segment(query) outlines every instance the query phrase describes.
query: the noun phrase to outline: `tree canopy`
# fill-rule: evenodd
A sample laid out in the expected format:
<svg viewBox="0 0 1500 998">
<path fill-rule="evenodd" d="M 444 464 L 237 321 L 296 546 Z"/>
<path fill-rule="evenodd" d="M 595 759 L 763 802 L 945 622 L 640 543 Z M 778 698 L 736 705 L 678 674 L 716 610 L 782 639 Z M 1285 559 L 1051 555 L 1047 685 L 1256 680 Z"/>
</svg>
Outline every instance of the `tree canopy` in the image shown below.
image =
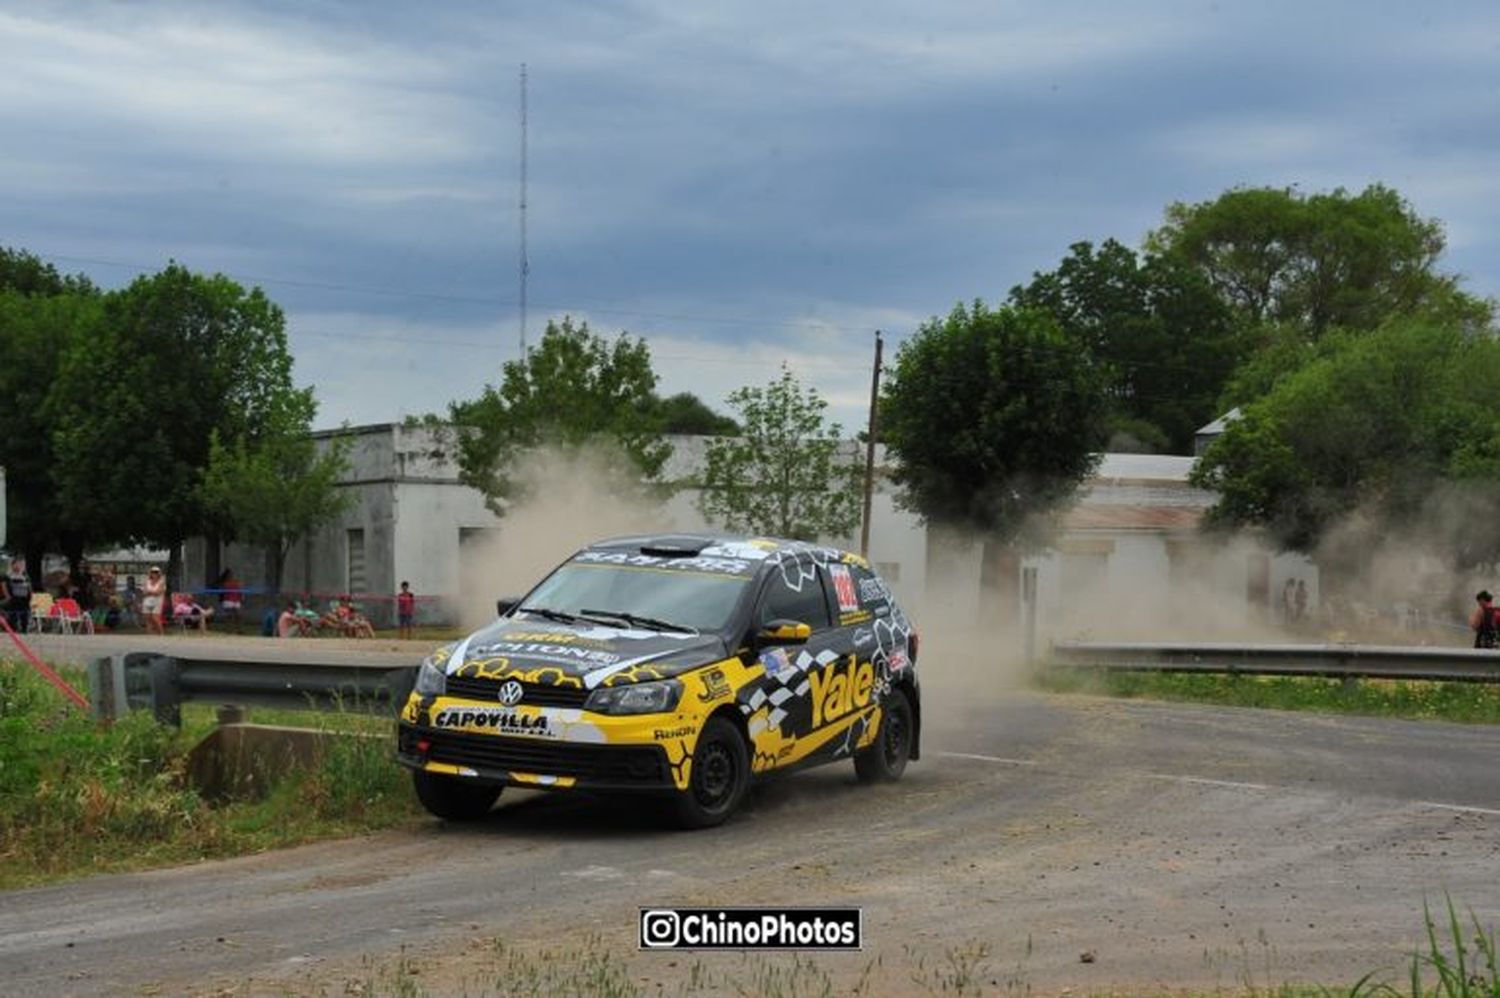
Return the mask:
<svg viewBox="0 0 1500 998">
<path fill-rule="evenodd" d="M 1233 315 L 1198 272 L 1175 259 L 1137 253 L 1111 238 L 1096 248 L 1089 242 L 1076 243 L 1055 271 L 1035 274 L 1031 283 L 1011 289 L 1012 304 L 1047 311 L 1076 345 L 1098 361 L 1108 385 L 1109 414 L 1106 419 L 1109 449 L 1191 452 L 1195 430 L 1216 416 L 1223 385 L 1245 353 L 1246 340 L 1233 321 Z"/>
<path fill-rule="evenodd" d="M 293 387 L 282 311 L 258 289 L 247 291 L 228 277 L 199 275 L 176 263 L 107 297 L 95 336 L 69 344 L 49 406 L 56 461 L 53 474 L 59 506 L 73 522 L 87 523 L 113 540 L 149 542 L 174 547 L 189 536 L 212 532 L 215 525 L 197 489 L 216 433 L 221 440 L 256 442 L 275 425 L 277 414 L 310 402 L 310 390 Z"/>
<path fill-rule="evenodd" d="M 0 290 L 0 339 L 5 345 L 0 371 L 0 396 L 6 408 L 5 431 L 0 437 L 0 465 L 6 469 L 6 506 L 8 545 L 25 554 L 30 572 L 39 573 L 42 555 L 50 549 L 79 553 L 92 542 L 110 539 L 104 525 L 72 517 L 58 504 L 54 474 L 59 464 L 53 441 L 53 404 L 63 358 L 75 343 L 90 343 L 97 337 L 103 301 L 95 293 L 64 293 L 61 280 L 45 293 L 28 294 L 17 290 Z"/>
<path fill-rule="evenodd" d="M 458 450 L 461 480 L 483 492 L 490 507 L 499 514 L 518 494 L 519 483 L 509 473 L 518 452 L 550 444 L 574 448 L 603 441 L 625 457 L 634 474 L 647 481 L 655 478 L 672 449 L 661 437 L 655 374 L 646 343 L 623 332 L 611 343 L 591 333 L 587 324 L 566 318 L 561 323 L 549 322 L 540 342 L 521 359 L 504 363 L 500 386 L 487 385 L 479 398 L 450 404 L 450 421 L 459 427 Z"/>
<path fill-rule="evenodd" d="M 1440 222 L 1422 217 L 1393 189 L 1375 183 L 1356 195 L 1340 188 L 1328 193 L 1306 194 L 1290 188 L 1235 188 L 1210 201 L 1195 204 L 1175 203 L 1166 208 L 1166 223 L 1146 238 L 1147 251 L 1177 259 L 1200 271 L 1244 325 L 1291 324 L 1314 340 L 1333 328 L 1373 330 L 1394 316 L 1424 314 L 1476 327 L 1491 321 L 1491 306 L 1458 290 L 1456 277 L 1437 273 L 1436 264 L 1446 243 Z"/>
<path fill-rule="evenodd" d="M 668 434 L 717 436 L 733 435 L 739 432 L 739 425 L 733 418 L 716 412 L 692 392 L 682 392 L 660 400 L 657 404 L 657 413 L 661 423 L 661 433 Z"/>
<path fill-rule="evenodd" d="M 349 493 L 338 491 L 337 484 L 348 468 L 349 437 L 335 437 L 321 450 L 309 431 L 315 411 L 309 396 L 293 392 L 257 440 L 241 436 L 225 444 L 216 432 L 212 436 L 208 461 L 198 492 L 206 510 L 225 524 L 236 538 L 264 547 L 269 557 L 269 588 L 280 590 L 287 553 L 298 539 L 342 513 L 353 499 Z"/>
<path fill-rule="evenodd" d="M 1331 529 L 1357 513 L 1371 528 L 1363 544 L 1417 532 L 1459 566 L 1489 563 L 1500 557 L 1500 537 L 1490 526 L 1500 514 L 1500 341 L 1427 321 L 1406 318 L 1366 334 L 1334 333 L 1315 357 L 1249 405 L 1208 450 L 1194 471 L 1194 483 L 1220 492 L 1211 517 L 1217 523 L 1265 526 L 1288 548 L 1330 554 L 1322 546 Z M 1481 516 L 1454 518 L 1438 507 L 1451 501 Z"/>
<path fill-rule="evenodd" d="M 1002 543 L 1016 539 L 1028 515 L 1046 512 L 1068 498 L 1096 465 L 1108 404 L 1105 379 L 1098 363 L 1068 336 L 1048 313 L 1007 306 L 993 309 L 979 302 L 954 308 L 946 319 L 929 321 L 901 346 L 881 393 L 881 434 L 896 462 L 894 474 L 901 504 L 932 523 L 974 530 Z"/>
<path fill-rule="evenodd" d="M 698 506 L 703 515 L 730 531 L 808 540 L 848 537 L 858 524 L 861 510 L 860 470 L 857 461 L 840 460 L 841 426 L 824 422 L 827 403 L 813 387 L 804 387 L 784 364 L 779 378 L 764 386 L 743 386 L 727 398 L 740 419 L 740 434 L 716 438 L 708 443 Z"/>
</svg>

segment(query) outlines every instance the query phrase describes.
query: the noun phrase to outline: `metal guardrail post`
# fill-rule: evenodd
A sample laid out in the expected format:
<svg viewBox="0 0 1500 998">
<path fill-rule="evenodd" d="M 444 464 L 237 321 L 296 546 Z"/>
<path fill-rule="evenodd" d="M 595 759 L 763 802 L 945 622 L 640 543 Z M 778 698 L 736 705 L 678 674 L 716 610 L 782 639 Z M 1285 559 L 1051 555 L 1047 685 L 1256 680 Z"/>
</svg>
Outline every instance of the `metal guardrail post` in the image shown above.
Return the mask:
<svg viewBox="0 0 1500 998">
<path fill-rule="evenodd" d="M 181 665 L 178 660 L 162 656 L 151 659 L 149 667 L 150 706 L 158 723 L 180 728 L 182 694 L 180 685 Z"/>
</svg>

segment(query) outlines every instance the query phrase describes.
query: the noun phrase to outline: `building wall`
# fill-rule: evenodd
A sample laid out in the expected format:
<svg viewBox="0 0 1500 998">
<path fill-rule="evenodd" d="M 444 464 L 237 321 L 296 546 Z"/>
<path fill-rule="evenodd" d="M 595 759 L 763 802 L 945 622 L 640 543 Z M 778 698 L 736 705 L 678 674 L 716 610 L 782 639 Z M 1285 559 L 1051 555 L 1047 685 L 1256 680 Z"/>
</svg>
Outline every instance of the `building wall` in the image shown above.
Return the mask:
<svg viewBox="0 0 1500 998">
<path fill-rule="evenodd" d="M 480 492 L 463 485 L 438 433 L 428 428 L 386 425 L 351 429 L 350 471 L 342 487 L 354 498 L 344 515 L 293 547 L 285 566 L 283 590 L 329 596 L 358 588 L 367 611 L 381 625 L 393 619 L 392 597 L 403 579 L 419 594 L 422 620 L 457 620 L 459 605 L 489 604 L 494 573 L 484 570 L 494 548 L 484 541 L 505 535 L 506 523 L 487 508 Z M 1263 550 L 1245 541 L 1225 547 L 1191 529 L 1127 529 L 1070 529 L 1052 549 L 1024 560 L 1038 571 L 1038 627 L 1044 637 L 1119 636 L 1150 622 L 1228 629 L 1275 620 L 1285 580 L 1303 578 L 1309 590 L 1310 611 L 1317 606 L 1316 571 L 1307 559 Z M 879 474 L 873 504 L 869 555 L 905 605 L 960 621 L 1021 620 L 1020 589 L 1002 596 L 981 592 L 984 553 L 980 544 L 928 530 L 914 514 L 898 509 L 889 478 Z M 1172 514 L 1206 508 L 1212 495 L 1186 486 L 1183 459 L 1135 456 L 1106 463 L 1081 502 L 1098 507 Z M 689 489 L 666 500 L 659 528 L 686 531 L 707 529 Z M 231 544 L 222 557 L 252 587 L 266 584 L 260 552 Z M 703 440 L 679 437 L 667 475 L 686 479 L 702 459 Z M 350 586 L 351 538 L 363 536 L 364 586 Z M 859 535 L 829 541 L 857 550 Z M 1251 577 L 1259 578 L 1264 599 L 1253 598 Z"/>
</svg>

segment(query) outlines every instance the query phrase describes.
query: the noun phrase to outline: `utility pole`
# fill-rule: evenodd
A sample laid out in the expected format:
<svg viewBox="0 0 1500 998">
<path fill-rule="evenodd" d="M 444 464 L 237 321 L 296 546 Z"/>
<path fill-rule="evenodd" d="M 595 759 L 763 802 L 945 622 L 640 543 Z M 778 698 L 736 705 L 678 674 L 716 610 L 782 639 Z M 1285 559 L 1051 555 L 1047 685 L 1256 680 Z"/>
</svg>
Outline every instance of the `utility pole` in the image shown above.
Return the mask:
<svg viewBox="0 0 1500 998">
<path fill-rule="evenodd" d="M 527 302 L 529 267 L 527 244 L 527 178 L 528 158 L 527 135 L 528 126 L 527 113 L 527 66 L 522 62 L 520 70 L 520 185 L 519 208 L 519 329 L 520 359 L 524 362 L 527 350 Z"/>
<path fill-rule="evenodd" d="M 875 339 L 875 355 L 872 376 L 867 443 L 860 550 L 861 556 L 868 557 L 871 523 L 875 465 L 875 449 L 877 432 L 878 392 L 882 365 L 883 343 L 881 332 L 877 329 Z"/>
</svg>

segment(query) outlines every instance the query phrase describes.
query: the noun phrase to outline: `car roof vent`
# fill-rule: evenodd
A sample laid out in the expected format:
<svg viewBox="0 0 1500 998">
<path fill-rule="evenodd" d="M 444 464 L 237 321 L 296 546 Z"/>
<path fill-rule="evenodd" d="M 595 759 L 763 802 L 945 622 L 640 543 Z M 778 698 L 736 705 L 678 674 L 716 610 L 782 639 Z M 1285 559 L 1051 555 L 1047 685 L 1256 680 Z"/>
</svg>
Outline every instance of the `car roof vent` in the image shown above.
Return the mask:
<svg viewBox="0 0 1500 998">
<path fill-rule="evenodd" d="M 694 536 L 664 536 L 642 543 L 640 550 L 643 555 L 662 557 L 693 557 L 712 544 L 714 539 Z"/>
</svg>

